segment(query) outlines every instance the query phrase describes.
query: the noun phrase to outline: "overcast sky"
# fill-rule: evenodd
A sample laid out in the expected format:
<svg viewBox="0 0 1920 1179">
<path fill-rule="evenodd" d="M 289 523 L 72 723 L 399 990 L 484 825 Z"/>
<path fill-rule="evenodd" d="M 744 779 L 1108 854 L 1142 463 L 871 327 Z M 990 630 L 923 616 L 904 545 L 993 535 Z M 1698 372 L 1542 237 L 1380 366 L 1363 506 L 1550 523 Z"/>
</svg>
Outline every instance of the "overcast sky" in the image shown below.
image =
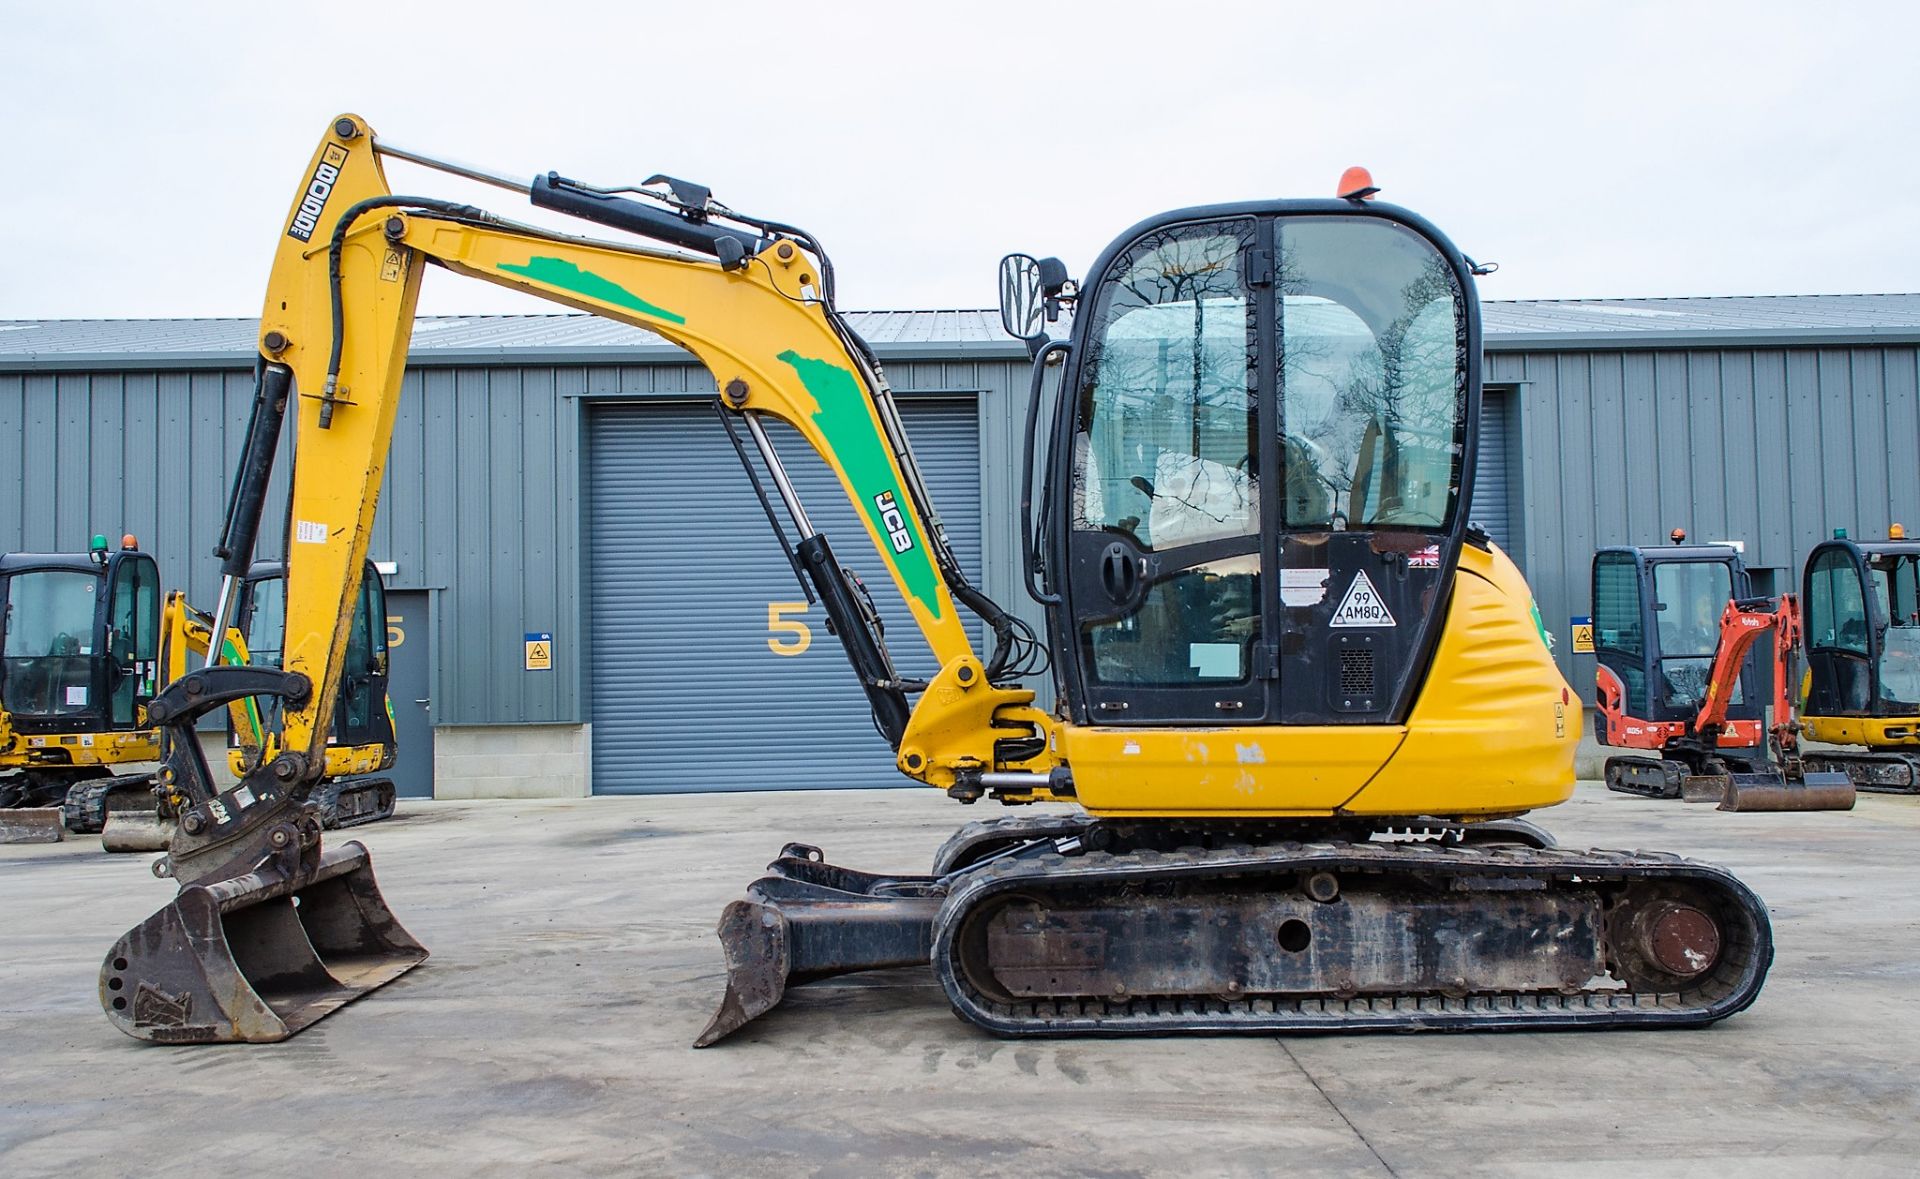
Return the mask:
<svg viewBox="0 0 1920 1179">
<path fill-rule="evenodd" d="M 277 235 L 309 154 L 333 114 L 351 109 L 395 142 L 524 175 L 551 170 L 596 183 L 637 182 L 658 171 L 707 183 L 732 207 L 805 226 L 833 253 L 846 309 L 990 306 L 996 259 L 1010 249 L 1059 254 L 1076 275 L 1126 225 L 1165 208 L 1216 200 L 1328 195 L 1345 165 L 1367 164 L 1389 199 L 1428 215 L 1474 257 L 1503 264 L 1481 287 L 1486 298 L 1920 291 L 1920 76 L 1915 6 L 1817 3 L 1481 4 L 1131 2 L 888 4 L 409 3 L 113 3 L 0 0 L 0 110 L 7 113 L 0 224 L 0 318 L 255 315 Z M 431 314 L 548 309 L 528 298 L 434 272 L 421 304 Z M 464 198 L 524 216 L 514 196 L 390 163 L 396 191 Z"/>
</svg>

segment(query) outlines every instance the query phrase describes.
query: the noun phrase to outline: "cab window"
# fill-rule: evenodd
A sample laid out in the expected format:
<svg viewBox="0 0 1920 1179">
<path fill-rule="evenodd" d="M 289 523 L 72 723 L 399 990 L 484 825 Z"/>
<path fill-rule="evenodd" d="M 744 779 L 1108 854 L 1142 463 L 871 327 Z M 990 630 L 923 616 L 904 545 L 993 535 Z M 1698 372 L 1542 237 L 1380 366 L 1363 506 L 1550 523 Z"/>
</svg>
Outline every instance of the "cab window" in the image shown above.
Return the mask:
<svg viewBox="0 0 1920 1179">
<path fill-rule="evenodd" d="M 1450 267 L 1429 242 L 1405 228 L 1370 219 L 1311 218 L 1281 223 L 1279 243 L 1280 421 L 1284 470 L 1282 512 L 1288 527 L 1444 529 L 1456 507 L 1463 453 L 1465 389 L 1464 320 L 1458 284 Z"/>
<path fill-rule="evenodd" d="M 87 571 L 41 570 L 14 574 L 7 582 L 4 652 L 5 708 L 21 714 L 43 716 L 84 711 L 91 707 L 92 659 L 94 652 L 95 604 L 101 578 Z"/>
<path fill-rule="evenodd" d="M 1662 689 L 1668 706 L 1696 708 L 1704 699 L 1720 637 L 1720 621 L 1732 596 L 1731 566 L 1720 562 L 1669 562 L 1654 565 L 1655 623 L 1661 660 Z M 1739 685 L 1735 683 L 1730 703 L 1741 703 Z"/>
<path fill-rule="evenodd" d="M 1116 265 L 1116 279 L 1103 288 L 1097 337 L 1082 398 L 1075 447 L 1074 511 L 1076 528 L 1125 532 L 1142 548 L 1160 550 L 1226 536 L 1256 535 L 1259 527 L 1253 458 L 1256 438 L 1250 311 L 1241 276 L 1241 257 L 1251 240 L 1249 224 L 1232 222 L 1172 229 L 1146 238 Z"/>
<path fill-rule="evenodd" d="M 1863 656 L 1868 654 L 1866 605 L 1858 573 L 1844 550 L 1834 549 L 1822 554 L 1815 562 L 1809 578 L 1807 637 L 1809 647 L 1837 649 Z"/>
</svg>

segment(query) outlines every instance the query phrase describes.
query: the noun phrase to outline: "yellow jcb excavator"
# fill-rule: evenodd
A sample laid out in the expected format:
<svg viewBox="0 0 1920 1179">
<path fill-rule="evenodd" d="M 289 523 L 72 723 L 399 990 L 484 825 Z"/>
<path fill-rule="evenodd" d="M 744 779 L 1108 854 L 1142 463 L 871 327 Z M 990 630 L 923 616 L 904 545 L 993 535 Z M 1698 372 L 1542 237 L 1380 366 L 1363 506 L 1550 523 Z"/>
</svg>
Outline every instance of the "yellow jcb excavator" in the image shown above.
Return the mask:
<svg viewBox="0 0 1920 1179">
<path fill-rule="evenodd" d="M 159 735 L 147 721 L 146 704 L 161 683 L 159 574 L 155 560 L 128 534 L 118 550 L 109 550 L 106 535 L 97 535 L 87 553 L 0 553 L 0 840 L 34 842 L 60 839 L 64 831 L 98 833 L 105 812 L 125 806 L 150 807 L 152 778 L 147 772 L 115 773 L 118 768 L 159 761 Z"/>
<path fill-rule="evenodd" d="M 1804 725 L 1809 738 L 1843 747 L 1808 752 L 1809 767 L 1847 775 L 1860 791 L 1920 795 L 1920 543 L 1908 538 L 1902 525 L 1894 524 L 1886 540 L 1850 540 L 1843 529 L 1811 550 L 1802 576 L 1809 620 L 1805 638 L 1810 670 L 1805 680 Z"/>
<path fill-rule="evenodd" d="M 1468 518 L 1481 399 L 1481 335 L 1473 265 L 1434 227 L 1351 176 L 1334 199 L 1261 201 L 1175 210 L 1128 229 L 1075 285 L 1059 263 L 1014 256 L 1002 262 L 1003 316 L 1035 355 L 1027 470 L 1021 517 L 1028 588 L 1048 615 L 1045 640 L 967 581 L 952 555 L 879 363 L 834 307 L 835 274 L 820 243 L 796 227 L 724 208 L 701 186 L 664 177 L 624 189 L 504 175 L 400 146 L 343 115 L 317 145 L 283 227 L 259 327 L 259 388 L 226 533 L 218 631 L 246 562 L 283 416 L 297 423 L 282 667 L 209 665 L 165 687 L 149 714 L 171 728 L 244 696 L 281 702 L 266 758 L 231 790 L 214 790 L 191 742 L 173 742 L 163 773 L 182 806 L 165 870 L 180 893 L 108 952 L 99 987 L 110 1018 L 131 1036 L 172 1042 L 281 1039 L 422 962 L 427 951 L 393 919 L 358 844 L 326 849 L 306 801 L 321 773 L 329 721 L 388 449 L 420 280 L 431 265 L 650 330 L 690 350 L 716 377 L 719 409 L 789 550 L 796 574 L 821 601 L 902 773 L 963 801 L 1073 801 L 1080 810 L 963 827 L 924 876 L 880 876 L 831 865 L 817 848 L 791 843 L 719 923 L 730 981 L 704 1046 L 772 1007 L 791 984 L 880 966 L 929 966 L 961 1017 L 1000 1035 L 1697 1026 L 1751 1004 L 1773 954 L 1765 907 L 1725 870 L 1667 855 L 1564 851 L 1518 814 L 1567 799 L 1580 709 L 1550 658 L 1524 579 Z M 812 522 L 767 437 L 766 420 L 786 422 L 831 466 L 933 654 L 932 668 L 896 669 L 868 598 Z M 389 192 L 381 159 L 398 158 L 507 189 L 618 236 L 594 240 L 516 223 L 459 202 Z M 1047 709 L 1022 682 L 1050 659 L 1057 697 Z M 983 618 L 993 646 L 978 654 L 960 612 Z M 1074 301 L 1071 338 L 1048 339 L 1045 326 Z M 725 713 L 715 712 L 714 756 L 725 756 Z"/>
<path fill-rule="evenodd" d="M 209 618 L 188 605 L 183 590 L 160 595 L 158 566 L 129 533 L 115 552 L 100 534 L 86 554 L 0 554 L 0 827 L 0 837 L 33 842 L 69 834 L 100 834 L 106 851 L 164 850 L 171 835 L 175 798 L 155 789 L 154 774 L 114 773 L 116 767 L 160 761 L 160 737 L 147 718 L 147 706 L 157 687 L 186 675 L 191 657 L 205 657 Z M 392 766 L 397 750 L 385 682 L 384 586 L 371 566 L 363 577 L 321 783 L 310 799 L 328 829 L 375 821 L 393 814 L 395 791 L 391 780 L 367 775 Z M 238 627 L 229 627 L 223 659 L 236 663 L 277 658 L 281 567 L 256 561 L 243 583 Z M 243 776 L 260 755 L 266 738 L 259 708 L 251 699 L 230 704 L 231 773 Z M 250 657 L 245 636 L 250 633 L 270 639 Z"/>
<path fill-rule="evenodd" d="M 347 671 L 341 676 L 321 779 L 307 798 L 324 829 L 353 827 L 392 816 L 396 802 L 395 783 L 377 773 L 393 765 L 398 751 L 386 685 L 387 663 L 384 584 L 370 561 L 363 571 L 359 599 L 354 608 L 347 650 Z M 140 779 L 141 791 L 118 790 L 100 797 L 75 789 L 66 804 L 69 831 L 100 831 L 105 850 L 119 852 L 165 850 L 171 840 L 181 797 L 169 789 L 154 790 L 151 778 Z M 228 627 L 221 659 L 232 664 L 278 665 L 284 572 L 279 562 L 255 561 L 241 585 L 236 625 Z M 159 657 L 165 683 L 187 675 L 195 657 L 205 661 L 211 618 L 188 604 L 184 591 L 171 591 L 161 611 Z M 258 766 L 265 750 L 276 701 L 245 697 L 228 703 L 229 769 L 237 779 Z M 83 801 L 99 813 L 76 814 Z"/>
</svg>

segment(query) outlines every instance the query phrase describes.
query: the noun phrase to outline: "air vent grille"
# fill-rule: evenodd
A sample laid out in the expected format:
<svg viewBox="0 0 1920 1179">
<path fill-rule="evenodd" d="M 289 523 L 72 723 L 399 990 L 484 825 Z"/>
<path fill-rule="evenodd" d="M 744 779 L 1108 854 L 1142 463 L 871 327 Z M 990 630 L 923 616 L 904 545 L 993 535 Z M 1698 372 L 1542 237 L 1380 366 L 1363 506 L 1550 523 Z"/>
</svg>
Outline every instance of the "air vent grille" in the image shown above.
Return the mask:
<svg viewBox="0 0 1920 1179">
<path fill-rule="evenodd" d="M 1350 648 L 1340 651 L 1340 692 L 1346 696 L 1371 696 L 1375 690 L 1375 652 L 1369 648 Z"/>
</svg>

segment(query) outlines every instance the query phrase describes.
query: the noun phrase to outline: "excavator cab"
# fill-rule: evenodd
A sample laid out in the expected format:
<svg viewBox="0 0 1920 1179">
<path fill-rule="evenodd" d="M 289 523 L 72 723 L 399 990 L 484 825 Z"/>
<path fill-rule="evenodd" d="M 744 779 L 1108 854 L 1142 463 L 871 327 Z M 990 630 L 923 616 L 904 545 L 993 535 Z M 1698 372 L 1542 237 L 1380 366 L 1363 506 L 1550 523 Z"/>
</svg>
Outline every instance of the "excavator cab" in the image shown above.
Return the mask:
<svg viewBox="0 0 1920 1179">
<path fill-rule="evenodd" d="M 1347 201 L 1295 201 L 1183 211 L 1138 226 L 1095 264 L 1081 300 L 1053 433 L 1044 569 L 1053 592 L 1052 635 L 1071 713 L 1080 724 L 1172 728 L 1196 725 L 1379 726 L 1401 724 L 1421 689 L 1467 527 L 1462 489 L 1471 469 L 1479 356 L 1468 344 L 1474 312 L 1464 265 L 1417 218 Z"/>
<path fill-rule="evenodd" d="M 397 791 L 392 780 L 374 772 L 392 767 L 398 748 L 388 690 L 388 651 L 384 581 L 371 560 L 364 564 L 359 595 L 353 607 L 343 669 L 328 738 L 326 778 L 310 796 L 326 829 L 356 826 L 393 816 Z M 236 619 L 251 665 L 278 668 L 282 665 L 285 624 L 285 566 L 279 561 L 254 561 L 241 586 Z M 278 697 L 264 696 L 248 700 L 250 733 L 240 733 L 229 710 L 230 763 L 235 776 L 242 776 L 259 761 L 263 734 L 279 731 L 282 704 Z"/>
<path fill-rule="evenodd" d="M 1630 716 L 1661 722 L 1684 721 L 1698 712 L 1705 695 L 1721 633 L 1721 618 L 1729 602 L 1752 598 L 1751 582 L 1738 551 L 1730 545 L 1679 545 L 1664 547 L 1610 547 L 1596 551 L 1592 566 L 1592 612 L 1597 662 L 1619 681 L 1623 710 Z M 1728 719 L 1761 745 L 1764 701 L 1753 656 L 1744 661 L 1728 707 Z"/>
<path fill-rule="evenodd" d="M 1862 751 L 1823 751 L 1808 754 L 1808 763 L 1846 773 L 1860 790 L 1920 794 L 1920 543 L 1902 538 L 1858 543 L 1841 536 L 1816 546 L 1809 556 L 1802 581 L 1808 614 L 1806 645 L 1808 665 L 1802 720 L 1810 737 L 1818 741 L 1866 748 Z"/>
<path fill-rule="evenodd" d="M 388 654 L 384 582 L 373 563 L 364 564 L 360 593 L 352 613 L 342 685 L 334 711 L 329 743 L 339 745 L 391 745 L 395 740 L 387 692 Z M 236 622 L 248 645 L 249 663 L 280 668 L 284 633 L 285 573 L 280 561 L 256 561 L 244 582 Z M 263 709 L 263 718 L 270 726 L 275 722 Z"/>
<path fill-rule="evenodd" d="M 103 535 L 86 554 L 0 554 L 0 774 L 19 771 L 0 780 L 0 805 L 59 806 L 74 783 L 108 776 L 110 763 L 157 758 L 153 735 L 146 728 L 146 706 L 157 690 L 160 599 L 158 565 L 127 536 L 120 550 L 110 551 Z"/>
</svg>

